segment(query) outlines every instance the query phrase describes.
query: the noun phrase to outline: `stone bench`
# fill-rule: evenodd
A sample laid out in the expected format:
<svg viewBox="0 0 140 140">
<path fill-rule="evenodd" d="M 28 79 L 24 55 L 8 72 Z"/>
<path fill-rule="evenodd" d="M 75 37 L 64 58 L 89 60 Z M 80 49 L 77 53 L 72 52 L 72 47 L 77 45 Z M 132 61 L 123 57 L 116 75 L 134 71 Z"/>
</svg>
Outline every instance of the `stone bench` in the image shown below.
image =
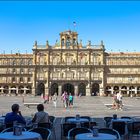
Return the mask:
<svg viewBox="0 0 140 140">
<path fill-rule="evenodd" d="M 27 102 L 29 103 L 24 103 L 24 107 L 25 106 L 29 108 L 31 106 L 37 106 L 38 104 L 42 104 L 40 103 L 35 103 Z"/>
</svg>

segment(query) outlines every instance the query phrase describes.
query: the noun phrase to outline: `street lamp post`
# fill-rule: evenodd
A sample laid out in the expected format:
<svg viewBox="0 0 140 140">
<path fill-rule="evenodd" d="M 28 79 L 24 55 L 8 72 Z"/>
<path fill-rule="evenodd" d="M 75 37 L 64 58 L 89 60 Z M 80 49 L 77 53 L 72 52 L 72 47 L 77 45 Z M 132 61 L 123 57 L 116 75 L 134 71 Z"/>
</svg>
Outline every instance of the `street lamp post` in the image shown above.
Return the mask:
<svg viewBox="0 0 140 140">
<path fill-rule="evenodd" d="M 131 83 L 131 92 L 130 97 L 133 97 L 132 90 L 132 81 L 135 79 L 131 76 L 129 77 L 128 78 L 128 79 Z"/>
</svg>

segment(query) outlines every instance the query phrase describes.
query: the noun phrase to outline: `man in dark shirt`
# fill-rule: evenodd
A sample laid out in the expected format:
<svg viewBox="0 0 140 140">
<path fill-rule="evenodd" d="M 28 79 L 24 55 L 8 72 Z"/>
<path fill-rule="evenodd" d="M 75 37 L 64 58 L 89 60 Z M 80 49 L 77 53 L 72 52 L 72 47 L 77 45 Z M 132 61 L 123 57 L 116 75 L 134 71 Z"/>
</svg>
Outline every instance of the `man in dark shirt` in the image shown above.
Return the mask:
<svg viewBox="0 0 140 140">
<path fill-rule="evenodd" d="M 19 123 L 26 124 L 26 122 L 24 118 L 19 110 L 19 105 L 17 104 L 13 104 L 11 108 L 12 110 L 12 112 L 6 114 L 5 119 L 5 124 L 11 124 L 9 123 L 13 124 L 14 121 L 17 121 Z"/>
</svg>

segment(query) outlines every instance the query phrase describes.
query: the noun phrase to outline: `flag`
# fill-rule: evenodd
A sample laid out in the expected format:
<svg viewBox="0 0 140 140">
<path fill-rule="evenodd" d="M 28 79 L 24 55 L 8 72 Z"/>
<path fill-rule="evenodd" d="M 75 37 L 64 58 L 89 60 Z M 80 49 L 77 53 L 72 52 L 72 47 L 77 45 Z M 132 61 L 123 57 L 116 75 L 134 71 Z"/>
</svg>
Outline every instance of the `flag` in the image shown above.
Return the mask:
<svg viewBox="0 0 140 140">
<path fill-rule="evenodd" d="M 73 26 L 76 26 L 76 22 L 73 22 Z"/>
</svg>

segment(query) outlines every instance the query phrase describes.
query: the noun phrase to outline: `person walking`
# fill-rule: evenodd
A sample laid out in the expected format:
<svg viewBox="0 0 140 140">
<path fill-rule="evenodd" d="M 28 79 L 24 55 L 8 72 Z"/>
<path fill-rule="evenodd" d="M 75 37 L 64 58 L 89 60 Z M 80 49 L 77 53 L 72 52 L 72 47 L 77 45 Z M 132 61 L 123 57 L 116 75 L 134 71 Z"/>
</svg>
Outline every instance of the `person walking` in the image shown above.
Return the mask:
<svg viewBox="0 0 140 140">
<path fill-rule="evenodd" d="M 52 95 L 52 99 L 55 109 L 57 105 L 57 93 L 54 93 L 53 97 Z"/>
<path fill-rule="evenodd" d="M 118 105 L 118 109 L 121 109 L 122 110 L 123 105 L 122 100 L 122 96 L 121 92 L 118 92 L 117 95 Z"/>
<path fill-rule="evenodd" d="M 67 108 L 69 103 L 68 96 L 67 92 L 65 90 L 64 93 L 62 95 L 63 106 L 66 108 Z"/>
<path fill-rule="evenodd" d="M 72 107 L 73 107 L 73 97 L 71 93 L 69 93 L 69 106 Z"/>
</svg>

